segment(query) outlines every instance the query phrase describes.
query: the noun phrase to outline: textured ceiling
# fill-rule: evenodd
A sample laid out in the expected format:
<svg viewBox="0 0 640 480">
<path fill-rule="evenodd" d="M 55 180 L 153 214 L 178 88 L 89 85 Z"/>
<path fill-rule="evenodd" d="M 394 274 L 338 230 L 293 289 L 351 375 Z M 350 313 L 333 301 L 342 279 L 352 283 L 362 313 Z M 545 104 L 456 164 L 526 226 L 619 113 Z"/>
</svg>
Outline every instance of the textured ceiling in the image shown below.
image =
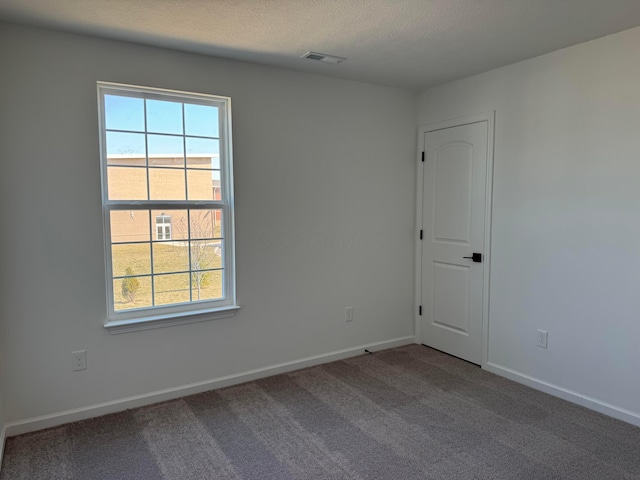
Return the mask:
<svg viewBox="0 0 640 480">
<path fill-rule="evenodd" d="M 640 25 L 640 0 L 107 0 L 0 0 L 0 20 L 37 25 L 277 66 L 361 81 L 417 89 L 467 76 Z M 298 58 L 309 50 L 345 57 L 347 61 L 336 66 Z"/>
</svg>

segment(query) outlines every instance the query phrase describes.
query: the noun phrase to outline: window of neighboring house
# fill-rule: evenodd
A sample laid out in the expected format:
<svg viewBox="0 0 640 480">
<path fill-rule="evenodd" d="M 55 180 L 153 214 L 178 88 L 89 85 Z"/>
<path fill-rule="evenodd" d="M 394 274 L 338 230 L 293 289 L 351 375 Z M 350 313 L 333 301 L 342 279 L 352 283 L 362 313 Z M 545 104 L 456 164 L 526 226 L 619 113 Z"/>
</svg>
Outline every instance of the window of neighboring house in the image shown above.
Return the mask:
<svg viewBox="0 0 640 480">
<path fill-rule="evenodd" d="M 162 215 L 156 216 L 155 223 L 156 221 L 156 240 L 171 240 L 171 216 L 166 215 Z"/>
<path fill-rule="evenodd" d="M 108 315 L 106 326 L 115 333 L 232 315 L 237 309 L 235 293 L 232 160 L 231 149 L 230 98 L 98 82 L 99 95 L 102 187 L 106 251 Z"/>
</svg>

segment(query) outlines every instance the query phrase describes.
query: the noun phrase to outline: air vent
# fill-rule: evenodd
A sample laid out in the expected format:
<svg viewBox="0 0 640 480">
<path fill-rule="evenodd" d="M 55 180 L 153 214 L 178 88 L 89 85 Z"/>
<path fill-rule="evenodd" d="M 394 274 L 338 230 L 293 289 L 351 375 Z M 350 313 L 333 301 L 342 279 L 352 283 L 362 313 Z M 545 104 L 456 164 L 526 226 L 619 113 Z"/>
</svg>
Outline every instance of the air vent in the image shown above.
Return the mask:
<svg viewBox="0 0 640 480">
<path fill-rule="evenodd" d="M 300 57 L 305 58 L 326 63 L 335 64 L 341 63 L 346 60 L 346 58 L 315 52 L 308 52 Z"/>
</svg>

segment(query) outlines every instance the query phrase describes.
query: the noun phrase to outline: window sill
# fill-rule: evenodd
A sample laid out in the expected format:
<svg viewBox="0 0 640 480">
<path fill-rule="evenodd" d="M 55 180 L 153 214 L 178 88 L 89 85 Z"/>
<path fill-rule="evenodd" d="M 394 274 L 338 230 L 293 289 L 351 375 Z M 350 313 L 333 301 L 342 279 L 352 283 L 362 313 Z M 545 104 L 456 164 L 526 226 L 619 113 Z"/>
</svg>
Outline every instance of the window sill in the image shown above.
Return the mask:
<svg viewBox="0 0 640 480">
<path fill-rule="evenodd" d="M 112 334 L 119 334 L 171 326 L 208 321 L 225 318 L 233 317 L 241 307 L 237 305 L 230 306 L 207 310 L 194 311 L 175 314 L 160 315 L 124 320 L 109 321 L 103 326 Z"/>
</svg>

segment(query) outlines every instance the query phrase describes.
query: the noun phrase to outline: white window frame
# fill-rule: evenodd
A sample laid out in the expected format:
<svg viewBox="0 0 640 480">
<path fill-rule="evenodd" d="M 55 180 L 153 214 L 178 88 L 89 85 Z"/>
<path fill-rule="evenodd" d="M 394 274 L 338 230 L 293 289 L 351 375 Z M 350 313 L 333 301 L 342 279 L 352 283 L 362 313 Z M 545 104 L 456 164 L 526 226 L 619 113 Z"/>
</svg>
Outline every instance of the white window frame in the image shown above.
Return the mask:
<svg viewBox="0 0 640 480">
<path fill-rule="evenodd" d="M 227 97 L 97 81 L 98 97 L 99 129 L 102 187 L 102 205 L 104 226 L 106 291 L 107 303 L 107 318 L 104 326 L 112 333 L 122 333 L 185 323 L 192 323 L 233 316 L 239 308 L 236 299 L 234 207 L 231 120 L 231 99 Z M 145 200 L 109 200 L 108 191 L 105 111 L 104 96 L 110 94 L 157 100 L 171 100 L 206 105 L 217 106 L 219 111 L 220 183 L 222 195 L 220 200 L 191 200 L 167 201 Z M 173 209 L 189 210 L 202 209 L 218 209 L 222 210 L 223 252 L 223 298 L 219 300 L 193 301 L 181 304 L 156 306 L 120 311 L 114 309 L 114 298 L 110 212 L 117 210 L 167 211 Z M 148 226 L 154 230 L 157 236 L 156 224 Z M 149 169 L 148 155 L 146 161 Z"/>
<path fill-rule="evenodd" d="M 156 215 L 155 222 L 156 240 L 161 241 L 172 240 L 172 220 L 171 215 L 162 214 L 160 215 Z M 158 219 L 162 220 L 159 224 Z M 162 236 L 162 238 L 159 237 Z"/>
</svg>

